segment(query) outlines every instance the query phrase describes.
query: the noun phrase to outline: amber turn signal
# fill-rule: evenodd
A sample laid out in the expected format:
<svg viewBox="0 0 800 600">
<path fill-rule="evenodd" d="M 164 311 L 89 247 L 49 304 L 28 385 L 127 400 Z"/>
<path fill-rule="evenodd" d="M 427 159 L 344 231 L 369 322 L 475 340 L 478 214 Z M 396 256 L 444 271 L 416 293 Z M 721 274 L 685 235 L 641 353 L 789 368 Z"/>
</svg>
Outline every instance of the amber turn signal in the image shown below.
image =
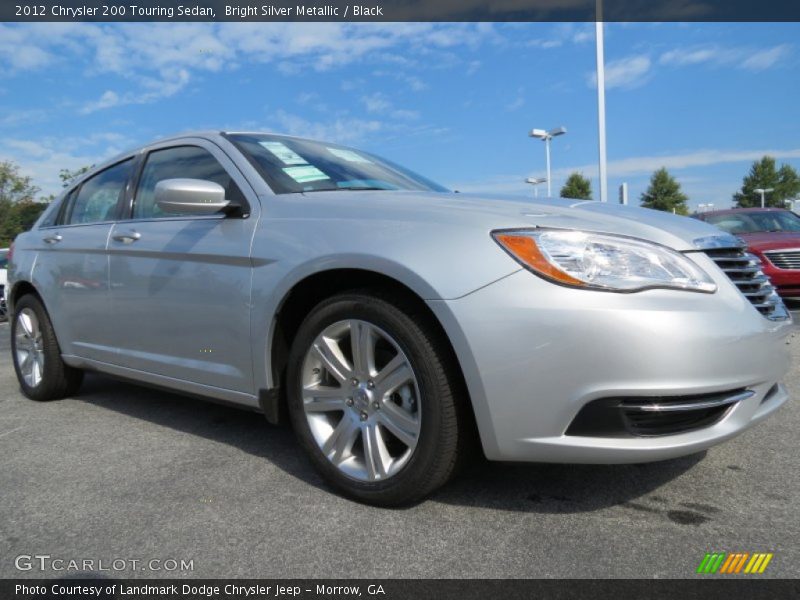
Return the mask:
<svg viewBox="0 0 800 600">
<path fill-rule="evenodd" d="M 521 263 L 537 273 L 554 280 L 571 286 L 585 286 L 584 282 L 569 275 L 556 267 L 546 259 L 533 238 L 528 235 L 516 235 L 512 233 L 497 233 L 494 237 L 509 253 Z"/>
</svg>

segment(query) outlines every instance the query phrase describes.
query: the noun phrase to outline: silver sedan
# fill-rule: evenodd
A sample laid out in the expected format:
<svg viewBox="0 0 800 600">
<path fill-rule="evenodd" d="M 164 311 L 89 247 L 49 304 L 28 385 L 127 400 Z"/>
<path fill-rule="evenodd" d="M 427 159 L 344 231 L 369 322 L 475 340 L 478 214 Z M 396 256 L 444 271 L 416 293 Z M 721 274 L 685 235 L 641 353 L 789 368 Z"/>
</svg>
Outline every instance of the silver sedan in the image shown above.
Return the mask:
<svg viewBox="0 0 800 600">
<path fill-rule="evenodd" d="M 447 481 L 477 446 L 491 460 L 603 463 L 653 461 L 696 452 L 734 436 L 774 412 L 788 397 L 780 381 L 789 366 L 784 341 L 791 328 L 789 315 L 753 258 L 737 239 L 699 221 L 648 210 L 569 200 L 522 201 L 457 194 L 386 160 L 352 148 L 273 134 L 204 132 L 162 140 L 114 158 L 76 181 L 43 215 L 32 230 L 17 237 L 10 259 L 9 294 L 14 362 L 23 394 L 37 401 L 76 395 L 87 369 L 261 411 L 271 423 L 290 421 L 311 461 L 331 484 L 355 500 L 393 506 L 422 498 Z"/>
</svg>

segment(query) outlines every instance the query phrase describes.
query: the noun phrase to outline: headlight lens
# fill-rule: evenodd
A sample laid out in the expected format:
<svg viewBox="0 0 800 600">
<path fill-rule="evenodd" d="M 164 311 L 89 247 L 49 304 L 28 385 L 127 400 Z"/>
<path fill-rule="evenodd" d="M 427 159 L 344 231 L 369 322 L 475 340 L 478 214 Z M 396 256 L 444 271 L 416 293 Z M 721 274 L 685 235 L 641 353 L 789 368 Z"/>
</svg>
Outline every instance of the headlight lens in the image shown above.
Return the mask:
<svg viewBox="0 0 800 600">
<path fill-rule="evenodd" d="M 717 290 L 713 280 L 701 269 L 685 256 L 669 248 L 641 240 L 619 236 L 580 231 L 548 229 L 493 231 L 492 236 L 508 253 L 525 267 L 550 280 L 570 286 L 598 290 L 631 292 L 652 288 L 670 288 L 710 293 Z"/>
</svg>

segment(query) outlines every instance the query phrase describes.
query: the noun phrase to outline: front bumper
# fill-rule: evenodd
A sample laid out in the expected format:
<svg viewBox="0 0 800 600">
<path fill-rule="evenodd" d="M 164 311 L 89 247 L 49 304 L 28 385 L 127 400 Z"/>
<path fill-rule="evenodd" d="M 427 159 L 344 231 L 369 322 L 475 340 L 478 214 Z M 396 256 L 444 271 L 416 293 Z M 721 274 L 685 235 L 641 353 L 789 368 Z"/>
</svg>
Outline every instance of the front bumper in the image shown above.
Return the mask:
<svg viewBox="0 0 800 600">
<path fill-rule="evenodd" d="M 769 415 L 787 400 L 786 390 L 778 384 L 790 366 L 786 339 L 791 331 L 791 321 L 771 321 L 763 317 L 705 255 L 694 258 L 717 280 L 718 290 L 714 295 L 661 289 L 629 294 L 577 290 L 552 284 L 522 270 L 460 299 L 428 301 L 450 337 L 464 373 L 487 458 L 499 460 L 589 463 L 620 463 L 653 461 L 694 453 L 731 438 Z M 752 396 L 734 405 L 712 424 L 688 432 L 659 436 L 595 436 L 567 434 L 568 428 L 587 403 L 603 398 L 694 396 L 740 389 L 752 390 Z"/>
</svg>

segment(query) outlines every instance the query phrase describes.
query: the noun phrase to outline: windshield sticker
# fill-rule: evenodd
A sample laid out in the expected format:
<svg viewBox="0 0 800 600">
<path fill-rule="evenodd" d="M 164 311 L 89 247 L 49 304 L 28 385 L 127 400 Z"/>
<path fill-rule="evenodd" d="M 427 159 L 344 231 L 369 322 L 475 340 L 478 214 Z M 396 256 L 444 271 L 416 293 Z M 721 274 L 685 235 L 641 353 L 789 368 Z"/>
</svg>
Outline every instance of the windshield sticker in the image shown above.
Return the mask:
<svg viewBox="0 0 800 600">
<path fill-rule="evenodd" d="M 286 165 L 300 165 L 307 164 L 306 160 L 297 154 L 281 142 L 270 141 L 266 142 L 263 141 L 258 143 L 274 155 Z"/>
<path fill-rule="evenodd" d="M 327 175 L 314 166 L 308 165 L 301 166 L 287 167 L 282 170 L 298 183 L 303 183 L 330 179 Z"/>
<path fill-rule="evenodd" d="M 326 149 L 333 155 L 350 162 L 373 164 L 371 161 L 353 151 L 344 149 L 340 149 L 327 147 Z"/>
</svg>

